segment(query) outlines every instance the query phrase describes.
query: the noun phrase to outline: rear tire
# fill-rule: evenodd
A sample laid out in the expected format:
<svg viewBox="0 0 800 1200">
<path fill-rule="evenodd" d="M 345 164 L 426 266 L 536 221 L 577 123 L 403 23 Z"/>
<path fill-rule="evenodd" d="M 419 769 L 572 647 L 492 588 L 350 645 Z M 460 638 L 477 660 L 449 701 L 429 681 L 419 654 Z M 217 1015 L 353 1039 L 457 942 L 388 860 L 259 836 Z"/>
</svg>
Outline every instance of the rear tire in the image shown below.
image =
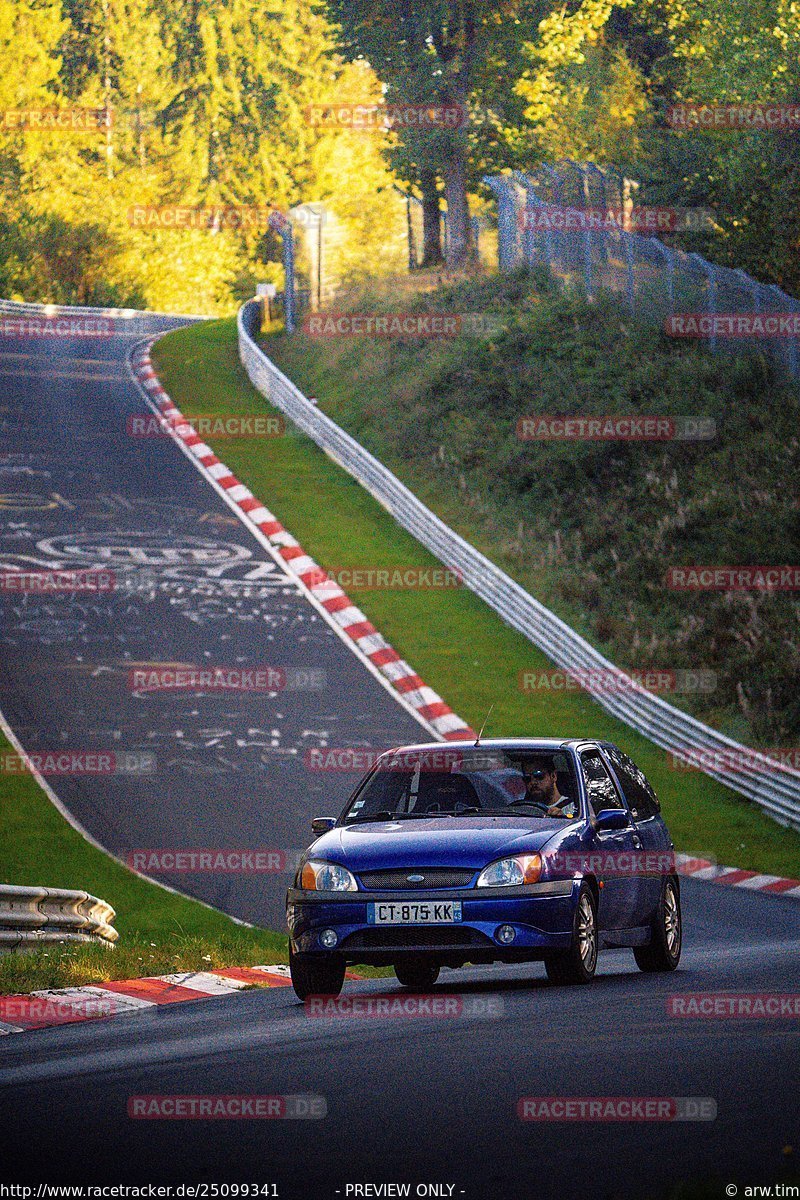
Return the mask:
<svg viewBox="0 0 800 1200">
<path fill-rule="evenodd" d="M 573 922 L 572 942 L 568 950 L 562 951 L 545 959 L 545 966 L 547 975 L 551 982 L 562 985 L 585 984 L 592 980 L 596 971 L 598 948 L 598 938 L 596 904 L 593 892 L 585 882 L 580 889 Z"/>
<path fill-rule="evenodd" d="M 393 968 L 399 983 L 403 986 L 417 992 L 423 993 L 431 990 L 438 979 L 440 968 L 438 964 L 421 961 L 402 963 L 396 963 Z"/>
<path fill-rule="evenodd" d="M 321 957 L 296 955 L 290 949 L 289 962 L 292 985 L 296 995 L 301 1001 L 305 1001 L 308 997 L 317 995 L 337 997 L 342 990 L 345 973 L 345 959 L 340 956 Z"/>
<path fill-rule="evenodd" d="M 650 945 L 634 948 L 634 957 L 639 968 L 646 973 L 675 971 L 680 959 L 682 946 L 682 920 L 679 889 L 676 881 L 670 878 L 665 882 L 658 908 L 652 927 L 652 939 Z"/>
</svg>

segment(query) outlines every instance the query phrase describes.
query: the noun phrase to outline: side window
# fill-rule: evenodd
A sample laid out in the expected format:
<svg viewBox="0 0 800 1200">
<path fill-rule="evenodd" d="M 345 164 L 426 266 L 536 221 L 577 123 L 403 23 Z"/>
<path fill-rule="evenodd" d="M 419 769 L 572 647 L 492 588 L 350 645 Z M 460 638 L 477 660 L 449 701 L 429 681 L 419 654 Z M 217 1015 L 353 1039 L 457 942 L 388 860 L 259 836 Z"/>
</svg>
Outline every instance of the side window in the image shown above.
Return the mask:
<svg viewBox="0 0 800 1200">
<path fill-rule="evenodd" d="M 615 809 L 624 807 L 607 769 L 598 752 L 589 751 L 581 755 L 581 765 L 592 811 L 595 815 L 603 809 Z"/>
<path fill-rule="evenodd" d="M 660 806 L 655 792 L 643 773 L 629 756 L 614 746 L 604 746 L 605 752 L 611 762 L 624 793 L 634 819 L 640 821 L 653 817 L 660 811 Z"/>
</svg>

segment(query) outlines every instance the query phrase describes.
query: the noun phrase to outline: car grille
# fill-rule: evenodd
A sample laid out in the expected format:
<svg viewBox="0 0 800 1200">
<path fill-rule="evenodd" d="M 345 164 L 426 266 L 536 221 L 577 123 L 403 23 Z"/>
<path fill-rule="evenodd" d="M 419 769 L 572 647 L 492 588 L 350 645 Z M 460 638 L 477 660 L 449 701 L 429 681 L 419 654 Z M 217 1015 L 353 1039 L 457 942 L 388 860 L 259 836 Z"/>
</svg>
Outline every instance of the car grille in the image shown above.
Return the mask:
<svg viewBox="0 0 800 1200">
<path fill-rule="evenodd" d="M 362 872 L 359 877 L 363 888 L 367 890 L 426 890 L 443 888 L 462 888 L 468 886 L 476 873 L 474 869 L 432 868 L 409 868 L 375 870 Z M 414 882 L 408 880 L 409 875 L 423 876 L 423 880 Z"/>
<path fill-rule="evenodd" d="M 429 948 L 444 949 L 466 947 L 485 947 L 491 944 L 490 940 L 479 931 L 469 928 L 439 926 L 437 927 L 385 927 L 366 929 L 354 933 L 343 939 L 340 948 L 344 951 L 366 950 L 370 949 Z"/>
</svg>

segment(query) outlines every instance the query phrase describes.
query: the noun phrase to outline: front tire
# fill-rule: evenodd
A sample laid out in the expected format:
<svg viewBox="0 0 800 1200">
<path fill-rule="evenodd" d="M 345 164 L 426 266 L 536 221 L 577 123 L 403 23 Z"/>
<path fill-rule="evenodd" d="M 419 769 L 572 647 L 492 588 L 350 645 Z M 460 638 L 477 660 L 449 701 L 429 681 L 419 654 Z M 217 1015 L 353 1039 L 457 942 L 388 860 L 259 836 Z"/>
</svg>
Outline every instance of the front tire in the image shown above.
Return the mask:
<svg viewBox="0 0 800 1200">
<path fill-rule="evenodd" d="M 428 992 L 432 989 L 438 978 L 441 969 L 437 964 L 423 961 L 413 961 L 394 964 L 394 971 L 399 983 L 403 986 L 420 993 Z"/>
<path fill-rule="evenodd" d="M 295 955 L 290 948 L 289 961 L 292 985 L 296 995 L 302 1002 L 311 996 L 318 995 L 336 997 L 340 994 L 343 986 L 345 973 L 345 960 L 340 956 L 323 957 Z"/>
<path fill-rule="evenodd" d="M 675 971 L 680 959 L 682 946 L 682 920 L 679 889 L 676 881 L 670 878 L 665 883 L 652 928 L 652 939 L 650 945 L 634 948 L 634 957 L 639 968 L 646 973 Z"/>
<path fill-rule="evenodd" d="M 572 942 L 568 950 L 550 956 L 544 961 L 547 975 L 551 982 L 564 985 L 585 984 L 592 980 L 596 970 L 598 950 L 597 908 L 594 895 L 588 884 L 583 883 L 580 889 L 573 922 Z"/>
</svg>

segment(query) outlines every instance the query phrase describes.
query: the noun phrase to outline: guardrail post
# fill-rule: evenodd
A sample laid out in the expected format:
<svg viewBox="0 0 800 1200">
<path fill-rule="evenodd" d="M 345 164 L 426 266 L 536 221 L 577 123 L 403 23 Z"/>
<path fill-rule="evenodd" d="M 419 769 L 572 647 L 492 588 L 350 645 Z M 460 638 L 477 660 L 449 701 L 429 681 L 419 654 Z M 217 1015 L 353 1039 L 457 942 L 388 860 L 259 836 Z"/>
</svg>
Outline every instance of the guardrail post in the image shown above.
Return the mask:
<svg viewBox="0 0 800 1200">
<path fill-rule="evenodd" d="M 675 262 L 674 253 L 671 248 L 667 246 L 656 238 L 650 238 L 649 241 L 662 256 L 666 264 L 667 296 L 669 315 L 674 315 L 675 304 L 674 295 L 674 290 Z"/>
<path fill-rule="evenodd" d="M 766 286 L 766 290 L 775 295 L 777 302 L 777 312 L 798 312 L 797 302 L 788 296 L 775 284 Z M 786 352 L 783 356 L 785 364 L 791 376 L 795 376 L 797 372 L 797 338 L 787 338 Z M 773 352 L 772 357 L 776 357 Z"/>
<path fill-rule="evenodd" d="M 513 171 L 513 180 L 524 190 L 525 196 L 522 243 L 525 260 L 529 265 L 533 265 L 535 259 L 536 241 L 536 232 L 528 215 L 533 211 L 537 203 L 532 181 L 528 175 L 521 171 Z"/>
<path fill-rule="evenodd" d="M 629 232 L 622 230 L 620 236 L 624 246 L 626 262 L 626 293 L 628 305 L 632 314 L 635 314 L 635 285 L 634 266 L 632 236 Z"/>
<path fill-rule="evenodd" d="M 284 318 L 286 333 L 292 333 L 295 329 L 295 276 L 294 233 L 291 221 L 287 215 L 274 210 L 269 217 L 269 226 L 280 235 L 282 242 L 282 260 L 284 272 Z"/>
<path fill-rule="evenodd" d="M 713 319 L 717 314 L 717 296 L 716 275 L 714 267 L 698 253 L 694 252 L 688 256 L 698 264 L 705 274 L 708 283 L 707 296 L 707 313 L 712 317 L 711 332 L 709 347 L 713 353 L 717 351 L 717 338 L 715 324 Z"/>
<path fill-rule="evenodd" d="M 483 181 L 492 191 L 496 198 L 498 214 L 498 266 L 500 271 L 510 271 L 516 264 L 516 200 L 513 194 L 511 180 L 505 176 L 484 176 Z"/>
</svg>

